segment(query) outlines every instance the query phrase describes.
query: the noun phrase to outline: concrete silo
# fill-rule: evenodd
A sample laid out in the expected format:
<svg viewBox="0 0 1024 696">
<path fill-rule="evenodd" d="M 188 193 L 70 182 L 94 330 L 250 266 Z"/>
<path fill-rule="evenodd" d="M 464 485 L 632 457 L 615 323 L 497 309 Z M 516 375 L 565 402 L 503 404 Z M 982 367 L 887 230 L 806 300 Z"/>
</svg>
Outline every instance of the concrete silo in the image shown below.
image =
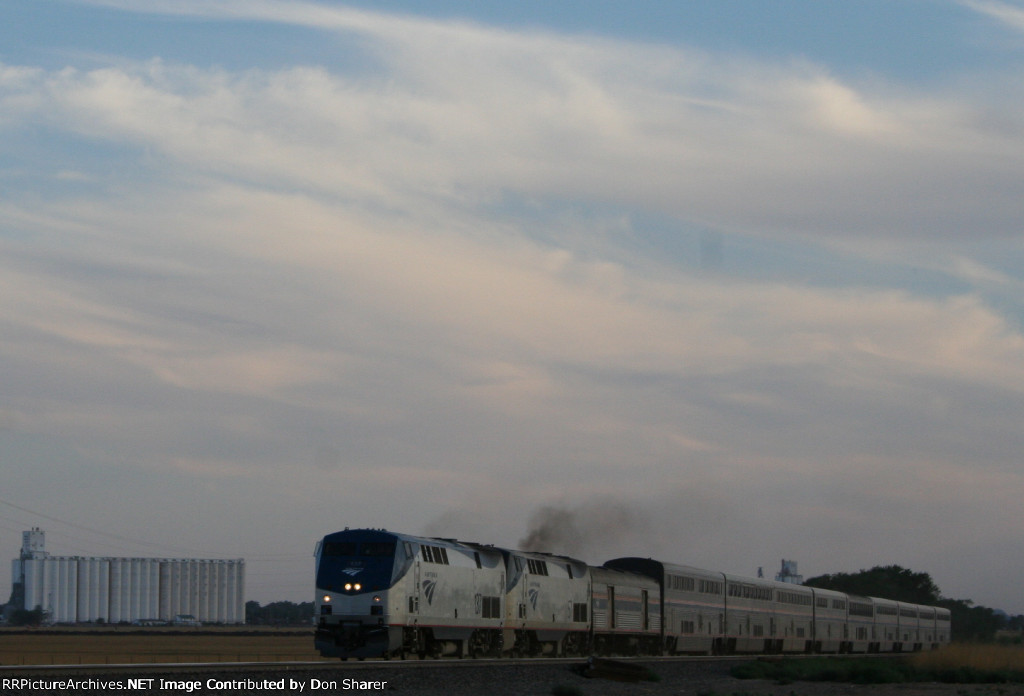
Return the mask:
<svg viewBox="0 0 1024 696">
<path fill-rule="evenodd" d="M 20 557 L 12 562 L 15 607 L 23 609 L 42 608 L 51 623 L 164 621 L 169 622 L 182 615 L 190 615 L 201 623 L 244 623 L 244 559 L 178 559 L 51 556 L 45 551 L 45 533 L 38 528 L 24 533 Z"/>
</svg>

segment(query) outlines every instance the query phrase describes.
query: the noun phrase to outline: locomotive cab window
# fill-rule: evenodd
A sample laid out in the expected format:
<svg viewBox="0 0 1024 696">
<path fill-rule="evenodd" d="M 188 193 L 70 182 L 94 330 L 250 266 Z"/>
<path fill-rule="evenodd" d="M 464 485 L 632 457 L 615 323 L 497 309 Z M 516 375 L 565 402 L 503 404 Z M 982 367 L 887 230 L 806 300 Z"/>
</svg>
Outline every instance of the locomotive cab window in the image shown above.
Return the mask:
<svg viewBox="0 0 1024 696">
<path fill-rule="evenodd" d="M 395 543 L 391 542 L 365 542 L 361 544 L 361 555 L 368 557 L 387 557 L 394 556 L 395 550 Z"/>
<path fill-rule="evenodd" d="M 537 575 L 541 575 L 548 576 L 547 561 L 543 561 L 531 559 L 527 559 L 529 573 Z"/>
<path fill-rule="evenodd" d="M 427 545 L 423 545 L 421 548 L 421 553 L 423 560 L 432 563 L 448 565 L 449 561 L 445 547 L 435 547 Z"/>
<path fill-rule="evenodd" d="M 350 542 L 324 542 L 322 549 L 322 555 L 331 557 L 354 556 L 357 554 L 357 547 L 356 543 Z"/>
</svg>

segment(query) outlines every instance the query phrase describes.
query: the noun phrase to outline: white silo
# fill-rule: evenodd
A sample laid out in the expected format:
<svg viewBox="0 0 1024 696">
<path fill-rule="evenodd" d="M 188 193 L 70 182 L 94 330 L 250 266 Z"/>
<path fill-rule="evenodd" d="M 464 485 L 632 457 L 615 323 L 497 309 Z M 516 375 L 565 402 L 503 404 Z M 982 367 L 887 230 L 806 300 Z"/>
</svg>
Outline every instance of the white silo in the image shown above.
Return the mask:
<svg viewBox="0 0 1024 696">
<path fill-rule="evenodd" d="M 43 574 L 44 578 L 43 592 L 44 602 L 43 607 L 49 614 L 51 622 L 62 621 L 61 611 L 64 597 L 60 587 L 61 559 L 54 557 L 43 559 L 44 570 Z"/>
<path fill-rule="evenodd" d="M 142 589 L 141 580 L 141 559 L 133 558 L 129 560 L 130 575 L 129 580 L 128 604 L 129 606 L 127 620 L 132 621 L 136 620 L 140 618 L 140 602 Z"/>
<path fill-rule="evenodd" d="M 216 561 L 216 568 L 216 621 L 221 622 L 226 622 L 227 610 L 227 599 L 226 595 L 227 575 L 228 566 L 226 561 Z"/>
<path fill-rule="evenodd" d="M 228 590 L 230 612 L 228 620 L 232 623 L 245 623 L 244 594 L 244 569 L 245 565 L 243 560 L 239 559 L 231 562 L 231 575 Z"/>
<path fill-rule="evenodd" d="M 41 587 L 41 561 L 36 559 L 24 559 L 20 562 L 23 580 L 24 604 L 24 608 L 28 610 L 33 610 L 38 606 L 42 606 Z"/>
<path fill-rule="evenodd" d="M 77 614 L 79 622 L 94 622 L 98 620 L 107 621 L 108 617 L 108 561 L 101 558 L 92 557 L 78 559 L 78 571 Z"/>
<path fill-rule="evenodd" d="M 148 564 L 149 586 L 149 601 L 147 613 L 147 618 L 158 618 L 160 610 L 160 594 L 161 578 L 160 576 L 161 564 L 159 559 L 147 559 Z"/>
<path fill-rule="evenodd" d="M 183 608 L 183 612 L 188 614 L 195 615 L 198 605 L 198 596 L 199 590 L 198 586 L 199 580 L 199 574 L 198 570 L 199 562 L 195 560 L 190 560 L 186 562 L 188 578 L 187 593 L 187 601 Z"/>
<path fill-rule="evenodd" d="M 78 560 L 77 571 L 77 604 L 76 621 L 81 622 L 89 622 L 94 620 L 94 604 L 91 600 L 92 596 L 92 579 L 91 572 L 93 559 L 89 558 L 82 558 Z"/>
<path fill-rule="evenodd" d="M 101 613 L 100 597 L 106 593 L 105 577 L 101 578 L 100 567 L 100 558 L 76 558 L 76 610 L 75 614 L 77 622 L 92 622 L 98 619 L 106 620 L 105 603 Z M 103 580 L 102 590 L 100 584 Z"/>
<path fill-rule="evenodd" d="M 96 579 L 94 583 L 94 593 L 96 601 L 96 609 L 95 614 L 96 620 L 101 619 L 109 623 L 110 605 L 110 559 L 95 559 L 95 565 Z"/>
<path fill-rule="evenodd" d="M 108 622 L 113 623 L 118 623 L 122 618 L 122 590 L 121 592 L 122 578 L 121 570 L 122 564 L 122 559 L 112 558 L 109 564 L 109 609 Z"/>
<path fill-rule="evenodd" d="M 246 619 L 245 608 L 245 569 L 246 565 L 244 560 L 240 559 L 235 562 L 236 573 L 235 582 L 235 600 L 234 604 L 236 615 L 236 622 L 245 623 Z"/>
<path fill-rule="evenodd" d="M 144 589 L 141 595 L 140 606 L 140 618 L 153 619 L 157 617 L 159 582 L 159 567 L 157 559 L 143 558 L 140 574 Z"/>
<path fill-rule="evenodd" d="M 63 559 L 55 557 L 48 557 L 41 560 L 43 570 L 42 607 L 48 613 L 50 622 L 60 622 L 64 620 L 63 616 L 65 600 L 64 589 L 62 585 L 62 575 L 64 568 Z"/>
<path fill-rule="evenodd" d="M 225 611 L 225 623 L 233 623 L 237 622 L 237 618 L 235 608 L 236 576 L 236 565 L 234 561 L 225 561 L 225 580 L 224 589 Z"/>
<path fill-rule="evenodd" d="M 119 598 L 121 613 L 119 621 L 130 621 L 132 614 L 132 605 L 131 601 L 132 585 L 132 564 L 130 558 L 123 558 L 119 566 L 120 583 L 119 592 Z"/>
<path fill-rule="evenodd" d="M 67 605 L 67 585 L 66 580 L 68 559 L 60 557 L 51 558 L 49 564 L 47 596 L 50 602 L 51 621 L 59 623 L 66 621 Z"/>
<path fill-rule="evenodd" d="M 77 577 L 78 557 L 63 558 L 64 563 L 61 574 L 61 591 L 63 596 L 62 607 L 62 622 L 75 622 L 77 618 Z"/>
<path fill-rule="evenodd" d="M 165 621 L 172 619 L 173 615 L 171 612 L 172 596 L 171 591 L 171 564 L 169 560 L 164 559 L 159 562 L 159 603 L 156 617 Z"/>
<path fill-rule="evenodd" d="M 170 621 L 179 614 L 190 614 L 202 621 L 222 623 L 244 623 L 244 560 L 68 557 L 53 557 L 46 554 L 42 529 L 24 533 L 22 554 L 12 562 L 12 579 L 23 586 L 24 609 L 42 608 L 53 622 L 94 622 L 100 620 L 111 623 L 158 618 Z"/>
<path fill-rule="evenodd" d="M 199 566 L 199 598 L 197 610 L 195 613 L 197 619 L 201 621 L 206 620 L 209 615 L 210 581 L 210 561 L 202 560 Z"/>
<path fill-rule="evenodd" d="M 171 567 L 172 583 L 170 590 L 171 594 L 171 607 L 169 619 L 173 619 L 177 614 L 186 613 L 182 611 L 182 588 L 185 581 L 182 566 L 182 562 L 179 560 L 169 561 Z"/>
</svg>

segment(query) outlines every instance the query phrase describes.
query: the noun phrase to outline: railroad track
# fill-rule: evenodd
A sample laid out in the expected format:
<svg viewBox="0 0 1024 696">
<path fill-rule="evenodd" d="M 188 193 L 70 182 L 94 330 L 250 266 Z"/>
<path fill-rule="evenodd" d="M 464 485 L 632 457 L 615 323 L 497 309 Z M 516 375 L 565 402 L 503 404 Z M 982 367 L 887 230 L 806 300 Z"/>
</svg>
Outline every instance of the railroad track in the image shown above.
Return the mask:
<svg viewBox="0 0 1024 696">
<path fill-rule="evenodd" d="M 588 662 L 586 657 L 535 657 L 531 658 L 428 659 L 386 660 L 378 659 L 342 661 L 230 662 L 171 662 L 106 664 L 28 665 L 0 665 L 0 677 L 21 673 L 42 674 L 53 673 L 69 674 L 108 673 L 203 672 L 246 671 L 268 672 L 373 670 L 382 668 L 421 669 L 438 667 L 465 668 L 508 665 L 573 665 Z M 645 656 L 608 658 L 617 662 L 651 664 L 680 662 L 701 663 L 739 662 L 754 660 L 797 659 L 815 658 L 823 655 L 792 654 L 771 656 L 747 654 L 722 656 L 693 655 L 689 656 Z M 840 657 L 851 659 L 872 659 L 906 657 L 906 653 L 883 653 L 879 654 L 847 654 Z"/>
</svg>

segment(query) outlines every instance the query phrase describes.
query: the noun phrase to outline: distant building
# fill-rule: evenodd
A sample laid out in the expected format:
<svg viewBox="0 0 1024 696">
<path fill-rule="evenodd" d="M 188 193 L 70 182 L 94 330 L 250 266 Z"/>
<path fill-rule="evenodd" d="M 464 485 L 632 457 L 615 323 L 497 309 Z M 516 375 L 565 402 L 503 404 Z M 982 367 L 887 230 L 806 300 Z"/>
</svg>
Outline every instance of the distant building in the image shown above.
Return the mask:
<svg viewBox="0 0 1024 696">
<path fill-rule="evenodd" d="M 20 557 L 12 561 L 12 581 L 11 610 L 41 607 L 51 623 L 101 622 L 115 623 L 153 620 L 171 622 L 177 617 L 188 614 L 195 622 L 236 624 L 245 622 L 244 599 L 244 559 L 190 559 L 51 556 L 45 549 L 45 533 L 38 527 L 24 533 Z"/>
<path fill-rule="evenodd" d="M 796 561 L 782 559 L 780 572 L 775 576 L 775 580 L 779 582 L 784 582 L 794 584 L 803 584 L 803 576 L 798 574 Z"/>
</svg>

